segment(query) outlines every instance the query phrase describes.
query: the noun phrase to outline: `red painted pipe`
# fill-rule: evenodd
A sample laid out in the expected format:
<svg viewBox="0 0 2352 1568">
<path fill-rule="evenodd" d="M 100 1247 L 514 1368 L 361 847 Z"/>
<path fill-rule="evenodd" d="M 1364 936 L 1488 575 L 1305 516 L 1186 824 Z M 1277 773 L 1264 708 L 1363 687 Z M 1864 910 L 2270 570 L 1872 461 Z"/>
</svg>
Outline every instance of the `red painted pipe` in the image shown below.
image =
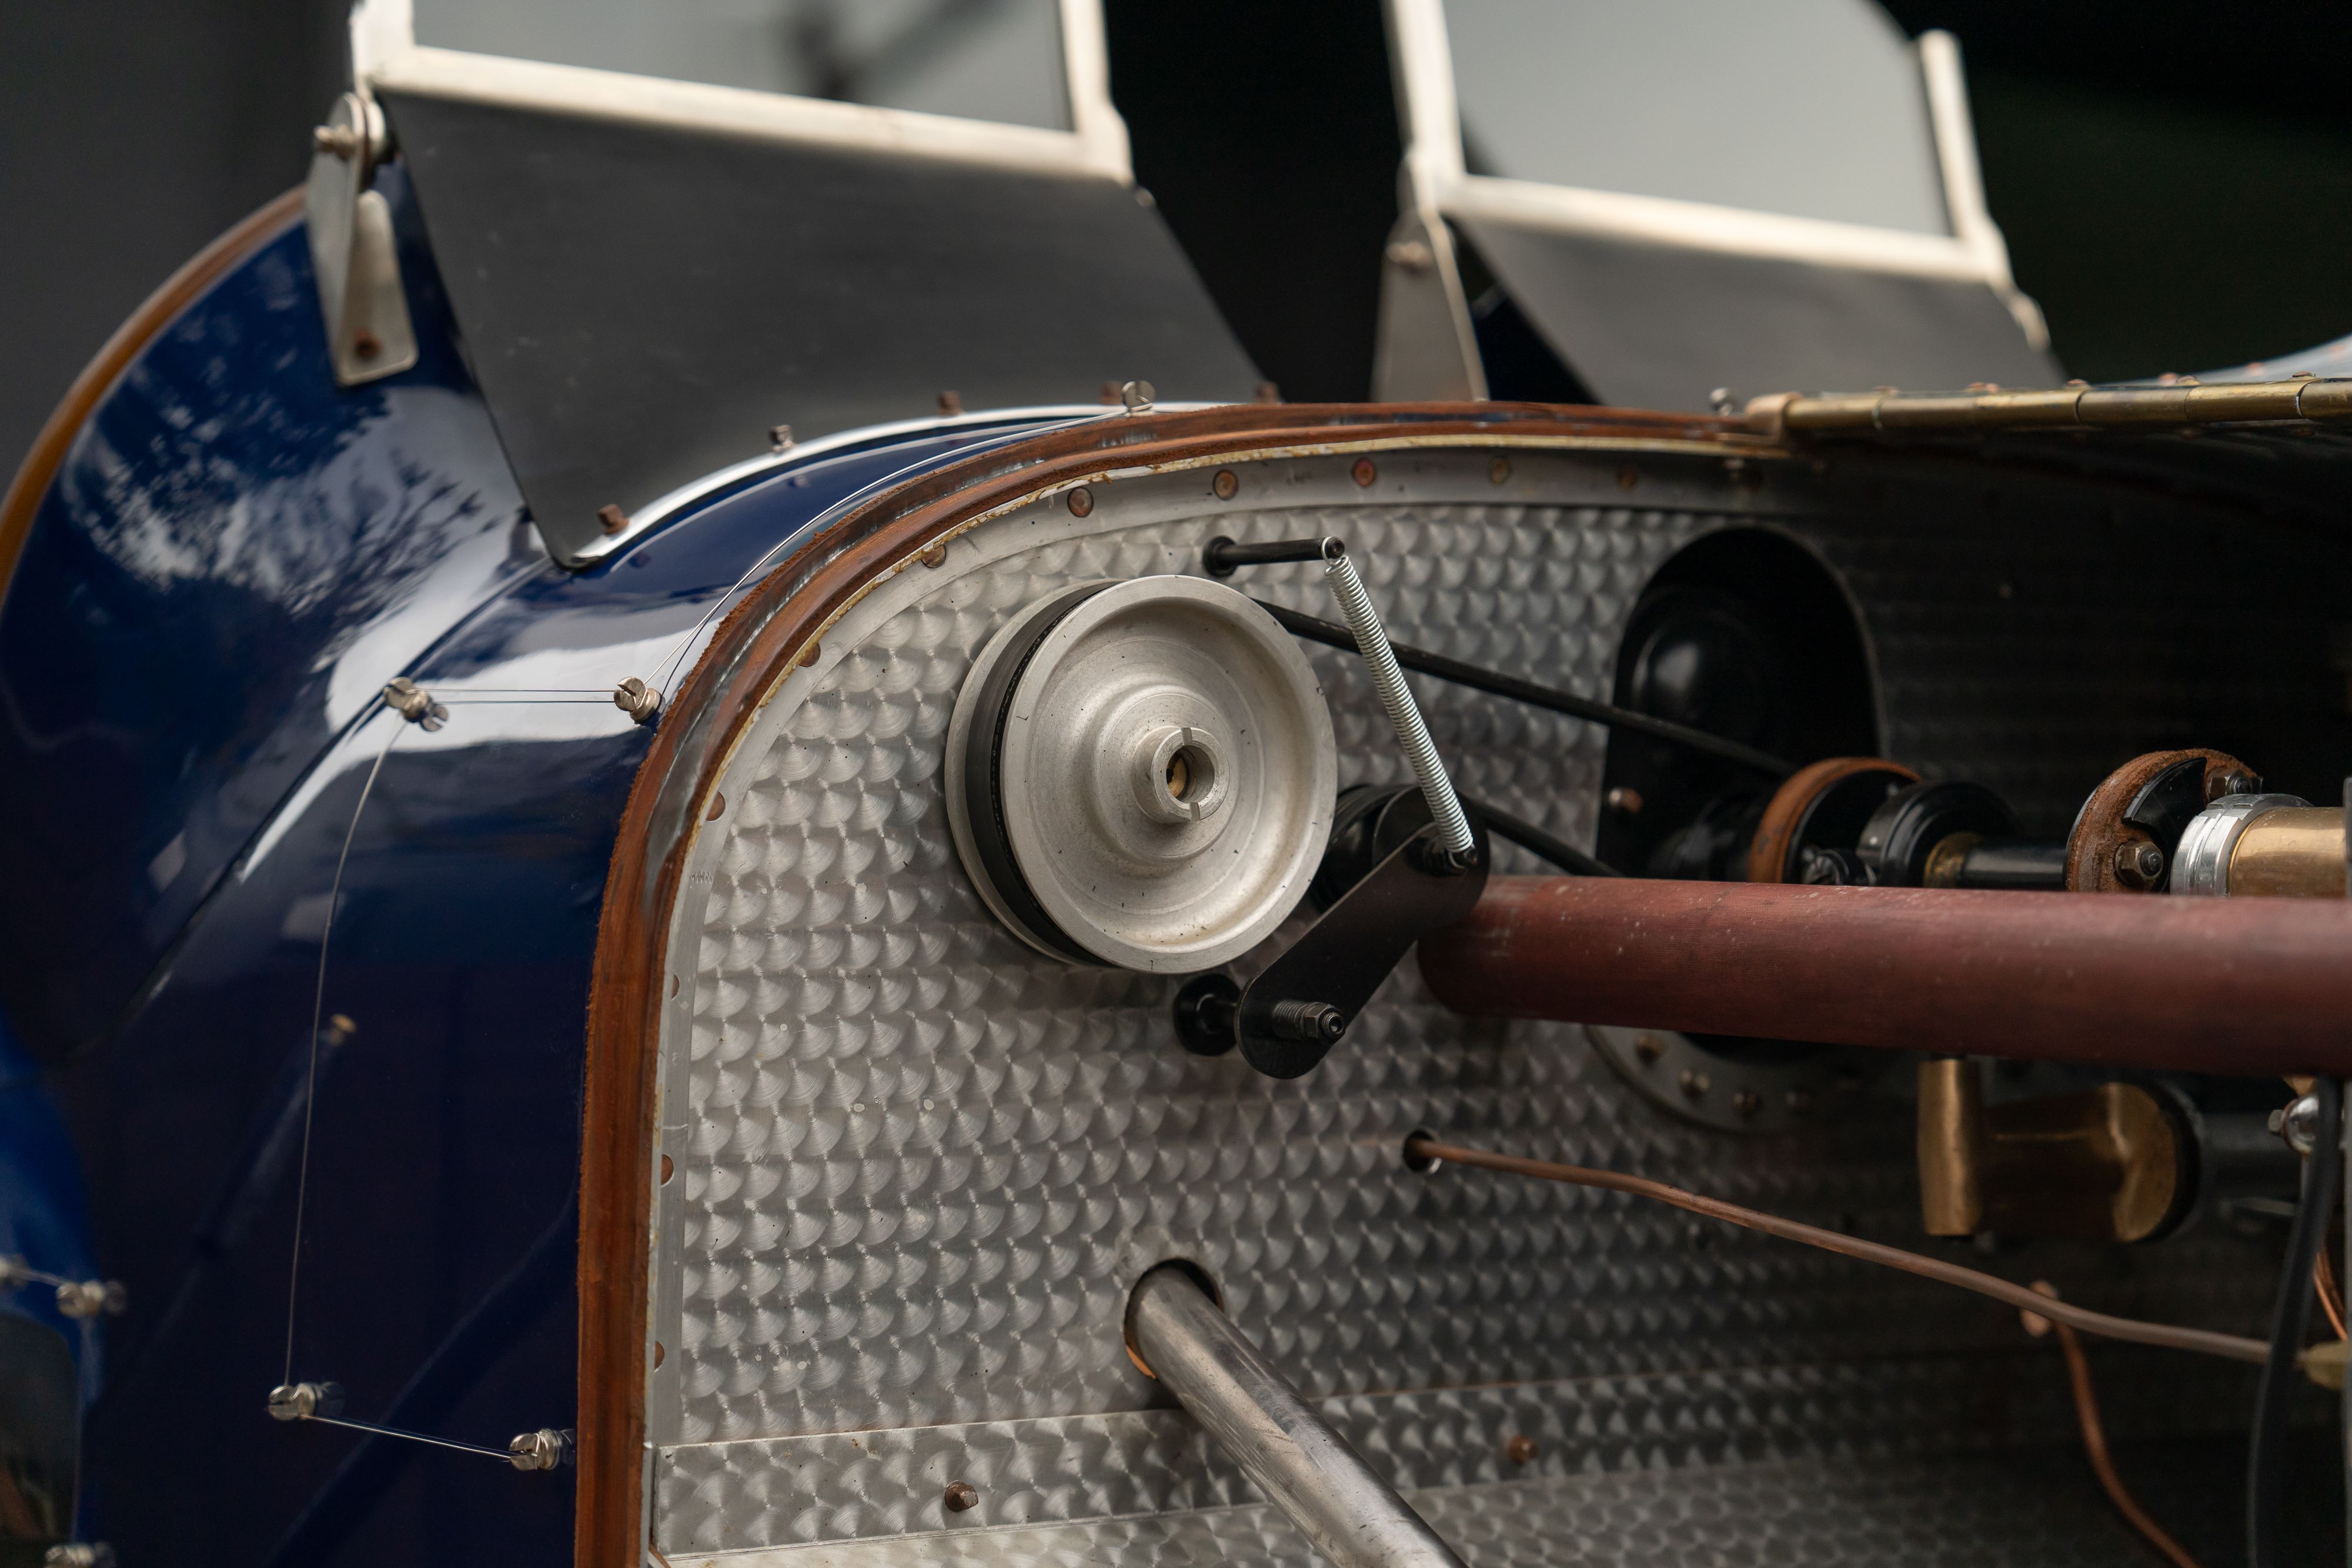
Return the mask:
<svg viewBox="0 0 2352 1568">
<path fill-rule="evenodd" d="M 1422 939 L 1422 973 L 1439 998 L 1461 1012 L 1898 1049 L 2068 1061 L 2216 1073 L 2352 1075 L 2352 900 L 2237 899 L 1695 883 L 1625 878 L 1496 878 L 1466 920 Z"/>
</svg>

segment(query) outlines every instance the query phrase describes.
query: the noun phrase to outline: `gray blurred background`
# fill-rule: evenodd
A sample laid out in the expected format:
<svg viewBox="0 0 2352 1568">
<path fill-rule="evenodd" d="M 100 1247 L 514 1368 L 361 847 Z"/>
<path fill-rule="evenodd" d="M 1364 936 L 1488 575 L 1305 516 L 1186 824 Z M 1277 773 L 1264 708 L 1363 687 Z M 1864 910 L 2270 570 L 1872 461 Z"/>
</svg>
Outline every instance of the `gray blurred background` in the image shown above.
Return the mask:
<svg viewBox="0 0 2352 1568">
<path fill-rule="evenodd" d="M 2352 8 L 2293 0 L 2239 9 L 2179 0 L 2025 6 L 1997 0 L 1886 0 L 1906 32 L 1945 26 L 1962 39 L 1991 208 L 2008 235 L 2019 282 L 2042 302 L 2068 371 L 2094 380 L 2209 368 L 2270 356 L 2352 331 L 2352 100 L 2340 87 L 2352 62 Z M 0 0 L 0 472 L 12 467 L 76 372 L 146 293 L 212 236 L 304 175 L 310 128 L 345 79 L 341 0 Z M 1108 0 L 1115 94 L 1131 127 L 1138 169 L 1248 349 L 1290 398 L 1366 396 L 1379 250 L 1394 213 L 1396 137 L 1375 0 Z M 971 0 L 931 0 L 950 32 Z"/>
</svg>

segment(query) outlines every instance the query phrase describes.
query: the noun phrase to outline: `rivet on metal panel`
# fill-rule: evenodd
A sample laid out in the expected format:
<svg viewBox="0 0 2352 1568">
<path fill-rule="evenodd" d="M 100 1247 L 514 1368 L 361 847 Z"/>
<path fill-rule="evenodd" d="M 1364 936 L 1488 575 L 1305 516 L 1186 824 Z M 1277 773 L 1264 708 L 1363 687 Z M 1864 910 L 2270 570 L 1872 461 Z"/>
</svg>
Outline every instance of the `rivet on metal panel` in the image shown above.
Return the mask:
<svg viewBox="0 0 2352 1568">
<path fill-rule="evenodd" d="M 1610 789 L 1603 800 L 1610 810 L 1628 815 L 1638 815 L 1645 803 L 1639 790 L 1628 786 L 1620 786 Z"/>
<path fill-rule="evenodd" d="M 1664 1044 L 1661 1038 L 1654 1033 L 1644 1032 L 1636 1036 L 1634 1043 L 1635 1051 L 1645 1065 L 1654 1064 L 1664 1055 Z"/>
<path fill-rule="evenodd" d="M 674 1161 L 671 1155 L 665 1154 L 661 1158 L 659 1180 L 662 1185 L 667 1185 L 674 1176 Z"/>
<path fill-rule="evenodd" d="M 944 1492 L 943 1504 L 950 1512 L 962 1512 L 976 1507 L 979 1501 L 979 1490 L 969 1482 L 960 1480 L 949 1484 Z"/>
<path fill-rule="evenodd" d="M 1516 1434 L 1509 1437 L 1503 1448 L 1506 1459 L 1515 1465 L 1527 1465 L 1539 1457 L 1540 1448 L 1535 1439 L 1524 1434 Z"/>
<path fill-rule="evenodd" d="M 1640 476 L 1637 468 L 1630 464 L 1620 465 L 1616 476 L 1616 482 L 1621 489 L 1631 491 L 1638 486 Z"/>
<path fill-rule="evenodd" d="M 715 821 L 722 815 L 726 808 L 726 798 L 723 792 L 715 792 L 706 814 L 706 821 Z"/>
<path fill-rule="evenodd" d="M 1685 1096 L 1695 1101 L 1702 1098 L 1707 1093 L 1710 1087 L 1709 1075 L 1685 1068 L 1678 1077 L 1678 1086 Z"/>
<path fill-rule="evenodd" d="M 383 352 L 383 341 L 373 331 L 362 329 L 354 333 L 352 342 L 352 352 L 360 359 L 373 361 Z"/>
<path fill-rule="evenodd" d="M 938 413 L 942 416 L 957 416 L 965 413 L 960 392 L 950 390 L 938 392 L 936 402 Z"/>
<path fill-rule="evenodd" d="M 1732 1103 L 1736 1113 L 1744 1119 L 1751 1119 L 1759 1113 L 1762 1105 L 1761 1096 L 1753 1089 L 1743 1089 L 1733 1094 Z"/>
<path fill-rule="evenodd" d="M 660 1342 L 656 1342 L 653 1348 L 653 1365 L 657 1369 L 662 1365 L 666 1356 L 666 1346 Z"/>
<path fill-rule="evenodd" d="M 624 531 L 629 525 L 630 518 L 618 505 L 608 503 L 599 508 L 596 516 L 604 533 L 607 535 L 616 535 Z"/>
<path fill-rule="evenodd" d="M 1497 456 L 1490 460 L 1488 466 L 1488 476 L 1491 483 L 1498 485 L 1506 483 L 1511 476 L 1511 465 L 1507 457 Z"/>
<path fill-rule="evenodd" d="M 822 653 L 822 641 L 813 640 L 804 647 L 796 662 L 796 667 L 812 669 L 820 658 Z"/>
<path fill-rule="evenodd" d="M 1353 479 L 1360 487 L 1370 487 L 1378 477 L 1377 466 L 1370 457 L 1361 457 L 1355 461 L 1351 470 Z"/>
<path fill-rule="evenodd" d="M 919 559 L 924 567 L 935 570 L 944 566 L 947 559 L 947 547 L 943 542 L 931 546 L 921 552 Z"/>
<path fill-rule="evenodd" d="M 1082 518 L 1087 517 L 1093 509 L 1093 498 L 1089 487 L 1080 486 L 1069 491 L 1066 498 L 1066 507 L 1071 515 Z"/>
<path fill-rule="evenodd" d="M 1220 469 L 1215 474 L 1213 484 L 1213 494 L 1221 500 L 1231 500 L 1238 492 L 1238 476 L 1230 469 Z"/>
</svg>

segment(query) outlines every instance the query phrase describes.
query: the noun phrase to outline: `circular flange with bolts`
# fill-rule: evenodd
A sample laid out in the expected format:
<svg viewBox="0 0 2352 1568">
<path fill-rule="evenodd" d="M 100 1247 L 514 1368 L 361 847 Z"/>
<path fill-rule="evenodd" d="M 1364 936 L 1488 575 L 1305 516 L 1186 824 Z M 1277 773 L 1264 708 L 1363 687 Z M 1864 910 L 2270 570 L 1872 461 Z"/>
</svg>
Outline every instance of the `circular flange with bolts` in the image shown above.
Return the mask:
<svg viewBox="0 0 2352 1568">
<path fill-rule="evenodd" d="M 1856 1105 L 1887 1054 L 1801 1043 L 1750 1040 L 1715 1042 L 1670 1030 L 1587 1024 L 1584 1030 L 1598 1054 L 1641 1095 L 1675 1115 L 1713 1129 L 1740 1133 L 1773 1133 L 1819 1124 L 1841 1115 Z"/>
<path fill-rule="evenodd" d="M 983 648 L 959 694 L 947 737 L 944 783 L 950 827 L 962 862 L 992 913 L 1027 944 L 1056 957 L 1158 973 L 1192 973 L 1231 961 L 1272 933 L 1304 894 L 1329 836 L 1337 769 L 1333 727 L 1314 672 L 1292 638 L 1244 594 L 1200 578 L 1163 576 L 1075 585 L 1017 612 Z"/>
</svg>

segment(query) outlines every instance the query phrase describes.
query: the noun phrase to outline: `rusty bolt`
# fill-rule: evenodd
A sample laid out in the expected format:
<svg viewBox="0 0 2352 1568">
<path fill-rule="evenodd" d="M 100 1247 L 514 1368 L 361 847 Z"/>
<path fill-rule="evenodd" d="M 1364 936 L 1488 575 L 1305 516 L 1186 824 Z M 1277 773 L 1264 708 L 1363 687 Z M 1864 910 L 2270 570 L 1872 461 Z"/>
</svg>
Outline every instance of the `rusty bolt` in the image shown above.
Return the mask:
<svg viewBox="0 0 2352 1568">
<path fill-rule="evenodd" d="M 979 1500 L 978 1490 L 968 1482 L 960 1480 L 949 1484 L 945 1490 L 943 1500 L 945 1508 L 951 1512 L 962 1512 L 976 1507 Z"/>
<path fill-rule="evenodd" d="M 1078 486 L 1068 492 L 1066 498 L 1067 508 L 1072 516 L 1083 518 L 1091 513 L 1094 504 L 1090 489 L 1085 486 Z"/>
<path fill-rule="evenodd" d="M 1653 1064 L 1658 1061 L 1664 1053 L 1664 1046 L 1660 1037 L 1654 1033 L 1644 1032 L 1635 1036 L 1634 1048 L 1636 1052 L 1645 1065 Z"/>
<path fill-rule="evenodd" d="M 1508 1461 L 1515 1465 L 1524 1465 L 1531 1462 L 1538 1457 L 1540 1449 L 1537 1441 L 1525 1434 L 1517 1434 L 1508 1438 L 1504 1447 L 1504 1455 Z"/>
<path fill-rule="evenodd" d="M 1354 464 L 1350 472 L 1355 483 L 1361 487 L 1370 487 L 1375 482 L 1379 474 L 1376 465 L 1370 457 L 1360 457 Z"/>
<path fill-rule="evenodd" d="M 1511 465 L 1507 458 L 1497 456 L 1490 460 L 1488 467 L 1488 476 L 1490 482 L 1498 485 L 1506 483 L 1511 476 Z"/>
<path fill-rule="evenodd" d="M 2142 840 L 2126 841 L 2118 845 L 2114 857 L 2114 868 L 2117 881 L 2128 889 L 2146 891 L 2157 886 L 2166 869 L 2166 858 L 2162 850 L 2153 842 Z"/>
<path fill-rule="evenodd" d="M 706 812 L 706 821 L 715 821 L 722 816 L 726 808 L 726 798 L 722 792 L 714 792 L 711 802 Z"/>
<path fill-rule="evenodd" d="M 362 360 L 373 360 L 380 355 L 383 350 L 382 341 L 374 332 L 365 329 L 362 329 L 355 333 L 352 343 L 352 350 Z"/>
<path fill-rule="evenodd" d="M 1213 483 L 1213 493 L 1220 500 L 1231 500 L 1238 492 L 1238 477 L 1231 469 L 1219 469 L 1214 476 Z"/>
<path fill-rule="evenodd" d="M 1630 787 L 1622 786 L 1610 789 L 1603 800 L 1610 810 L 1630 815 L 1638 815 L 1645 803 L 1639 790 Z"/>
<path fill-rule="evenodd" d="M 616 504 L 607 504 L 599 508 L 596 516 L 604 534 L 615 535 L 625 530 L 629 525 L 630 518 Z"/>
</svg>

